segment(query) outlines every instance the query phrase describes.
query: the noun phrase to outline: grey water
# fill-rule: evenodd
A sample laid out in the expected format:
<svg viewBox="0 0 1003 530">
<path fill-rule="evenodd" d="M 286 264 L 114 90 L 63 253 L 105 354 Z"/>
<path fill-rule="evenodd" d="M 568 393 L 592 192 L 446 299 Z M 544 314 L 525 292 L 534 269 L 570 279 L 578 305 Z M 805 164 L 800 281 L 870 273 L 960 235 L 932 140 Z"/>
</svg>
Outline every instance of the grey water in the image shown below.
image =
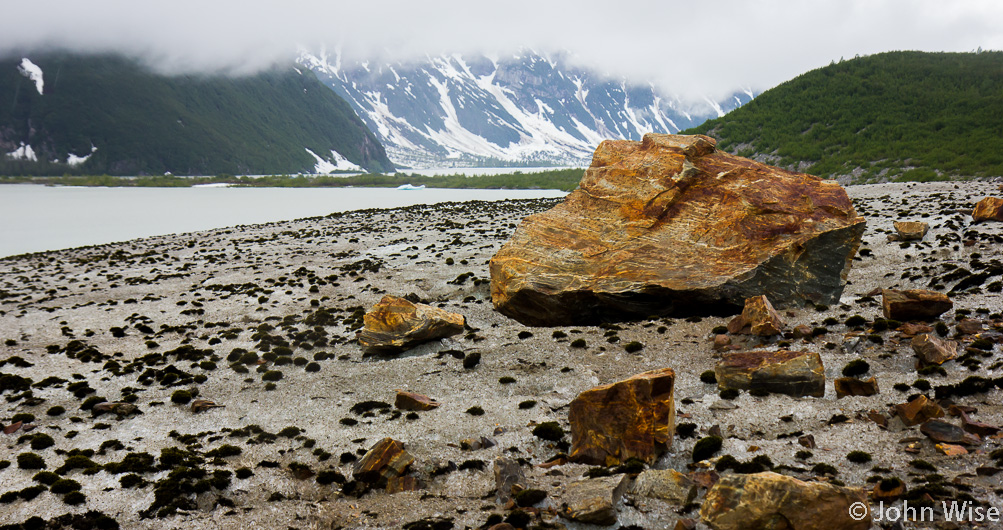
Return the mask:
<svg viewBox="0 0 1003 530">
<path fill-rule="evenodd" d="M 473 190 L 451 189 L 400 190 L 389 188 L 247 188 L 225 187 L 153 188 L 52 187 L 36 185 L 1 185 L 0 190 L 0 257 L 124 241 L 138 238 L 327 215 L 336 212 L 374 208 L 387 208 L 455 201 L 564 197 L 565 192 L 554 190 Z"/>
</svg>

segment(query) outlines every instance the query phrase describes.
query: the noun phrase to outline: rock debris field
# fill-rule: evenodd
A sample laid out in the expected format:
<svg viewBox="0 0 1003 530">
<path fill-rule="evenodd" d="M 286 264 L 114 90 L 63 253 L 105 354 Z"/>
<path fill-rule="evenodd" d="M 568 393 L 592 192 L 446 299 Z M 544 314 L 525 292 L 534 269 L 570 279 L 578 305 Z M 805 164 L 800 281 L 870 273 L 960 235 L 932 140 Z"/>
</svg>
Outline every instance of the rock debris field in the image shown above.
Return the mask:
<svg viewBox="0 0 1003 530">
<path fill-rule="evenodd" d="M 767 338 L 726 332 L 731 317 L 652 318 L 594 326 L 527 327 L 496 312 L 491 301 L 488 262 L 525 216 L 552 208 L 554 200 L 478 202 L 364 211 L 0 259 L 0 502 L 0 527 L 47 528 L 421 528 L 540 527 L 709 528 L 700 511 L 710 487 L 726 476 L 772 471 L 804 481 L 859 487 L 871 497 L 939 507 L 942 500 L 969 500 L 986 507 L 1003 507 L 1001 427 L 1003 222 L 972 223 L 971 211 L 978 199 L 1000 193 L 996 182 L 857 185 L 846 189 L 867 225 L 841 298 L 832 305 L 778 310 L 783 334 Z M 581 392 L 663 367 L 674 370 L 675 436 L 667 452 L 650 465 L 635 461 L 612 467 L 567 462 L 572 445 L 569 406 Z M 818 355 L 824 367 L 824 394 L 818 397 L 719 389 L 714 368 L 730 350 L 799 350 Z M 365 355 L 355 338 L 365 315 L 385 295 L 406 297 L 465 317 L 463 332 L 392 355 Z M 880 289 L 928 289 L 948 295 L 954 308 L 927 322 L 899 322 L 883 316 Z M 413 461 L 393 460 L 407 477 L 384 486 L 367 468 L 365 481 L 352 473 L 372 447 L 404 449 Z M 929 326 L 930 338 L 957 343 L 954 359 L 918 367 L 912 341 L 918 326 Z M 896 221 L 926 221 L 930 231 L 919 241 L 890 240 Z M 859 380 L 845 385 L 879 389 L 877 393 L 838 398 L 832 381 L 845 375 Z M 585 494 L 613 506 L 590 520 L 575 504 Z M 650 469 L 678 471 L 672 487 L 645 478 Z M 419 395 L 410 406 L 396 407 L 398 390 Z M 941 421 L 906 425 L 917 416 Z M 965 425 L 966 435 L 955 436 L 949 427 Z"/>
</svg>

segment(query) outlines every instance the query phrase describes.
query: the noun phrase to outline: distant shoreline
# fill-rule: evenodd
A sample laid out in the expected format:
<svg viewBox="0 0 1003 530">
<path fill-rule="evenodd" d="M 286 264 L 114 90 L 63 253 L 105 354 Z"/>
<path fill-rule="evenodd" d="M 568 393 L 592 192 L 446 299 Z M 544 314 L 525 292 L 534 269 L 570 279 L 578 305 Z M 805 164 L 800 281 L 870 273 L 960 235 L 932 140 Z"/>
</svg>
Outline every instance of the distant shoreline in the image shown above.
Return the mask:
<svg viewBox="0 0 1003 530">
<path fill-rule="evenodd" d="M 174 188 L 214 185 L 224 185 L 235 187 L 312 188 L 344 187 L 393 188 L 408 184 L 430 188 L 461 189 L 527 189 L 534 190 L 553 189 L 572 192 L 578 185 L 584 172 L 584 168 L 564 168 L 530 173 L 516 172 L 493 175 L 469 176 L 462 174 L 428 176 L 398 173 L 392 175 L 376 174 L 366 174 L 345 176 L 325 175 L 303 175 L 243 176 L 222 175 L 201 177 L 163 176 L 148 176 L 124 177 L 103 175 L 97 176 L 25 177 L 0 177 L 0 184 L 37 184 L 51 186 L 114 187 L 151 187 Z"/>
</svg>

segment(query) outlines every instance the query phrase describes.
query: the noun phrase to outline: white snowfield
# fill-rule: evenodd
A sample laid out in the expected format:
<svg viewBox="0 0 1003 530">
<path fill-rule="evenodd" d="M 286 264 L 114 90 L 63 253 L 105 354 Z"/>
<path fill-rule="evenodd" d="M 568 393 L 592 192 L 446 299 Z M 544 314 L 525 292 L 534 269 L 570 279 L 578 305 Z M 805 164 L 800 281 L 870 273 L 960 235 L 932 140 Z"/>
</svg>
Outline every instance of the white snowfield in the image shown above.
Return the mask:
<svg viewBox="0 0 1003 530">
<path fill-rule="evenodd" d="M 11 152 L 7 153 L 6 157 L 16 160 L 22 160 L 39 161 L 36 154 L 30 145 L 27 145 L 22 142 L 19 148 Z"/>
<path fill-rule="evenodd" d="M 18 71 L 23 75 L 34 82 L 37 90 L 40 95 L 43 94 L 44 81 L 42 69 L 27 58 L 22 58 L 22 62 L 18 67 Z"/>
<path fill-rule="evenodd" d="M 317 162 L 314 169 L 316 174 L 326 174 L 339 170 L 360 171 L 364 170 L 361 167 L 351 162 L 338 152 L 331 150 L 331 157 L 326 159 L 318 155 L 308 148 L 304 149 L 315 158 Z"/>
</svg>

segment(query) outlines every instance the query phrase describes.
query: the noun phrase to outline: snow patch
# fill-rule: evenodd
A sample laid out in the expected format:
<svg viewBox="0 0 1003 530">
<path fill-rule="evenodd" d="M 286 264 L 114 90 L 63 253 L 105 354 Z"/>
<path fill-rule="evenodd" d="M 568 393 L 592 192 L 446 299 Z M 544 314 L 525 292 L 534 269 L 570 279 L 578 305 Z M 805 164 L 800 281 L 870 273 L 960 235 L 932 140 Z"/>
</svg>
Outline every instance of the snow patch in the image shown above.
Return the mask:
<svg viewBox="0 0 1003 530">
<path fill-rule="evenodd" d="M 40 95 L 43 94 L 44 81 L 42 69 L 27 58 L 23 58 L 21 63 L 18 67 L 18 71 L 23 75 L 34 82 L 37 90 Z"/>
<path fill-rule="evenodd" d="M 22 160 L 39 161 L 36 154 L 30 145 L 27 145 L 22 142 L 19 148 L 11 152 L 7 153 L 6 157 L 16 160 Z"/>
<path fill-rule="evenodd" d="M 320 174 L 327 174 L 339 170 L 362 170 L 361 167 L 353 163 L 336 151 L 331 150 L 331 159 L 325 159 L 321 157 L 308 148 L 304 149 L 315 158 L 316 162 L 314 169 L 315 173 Z"/>
</svg>

